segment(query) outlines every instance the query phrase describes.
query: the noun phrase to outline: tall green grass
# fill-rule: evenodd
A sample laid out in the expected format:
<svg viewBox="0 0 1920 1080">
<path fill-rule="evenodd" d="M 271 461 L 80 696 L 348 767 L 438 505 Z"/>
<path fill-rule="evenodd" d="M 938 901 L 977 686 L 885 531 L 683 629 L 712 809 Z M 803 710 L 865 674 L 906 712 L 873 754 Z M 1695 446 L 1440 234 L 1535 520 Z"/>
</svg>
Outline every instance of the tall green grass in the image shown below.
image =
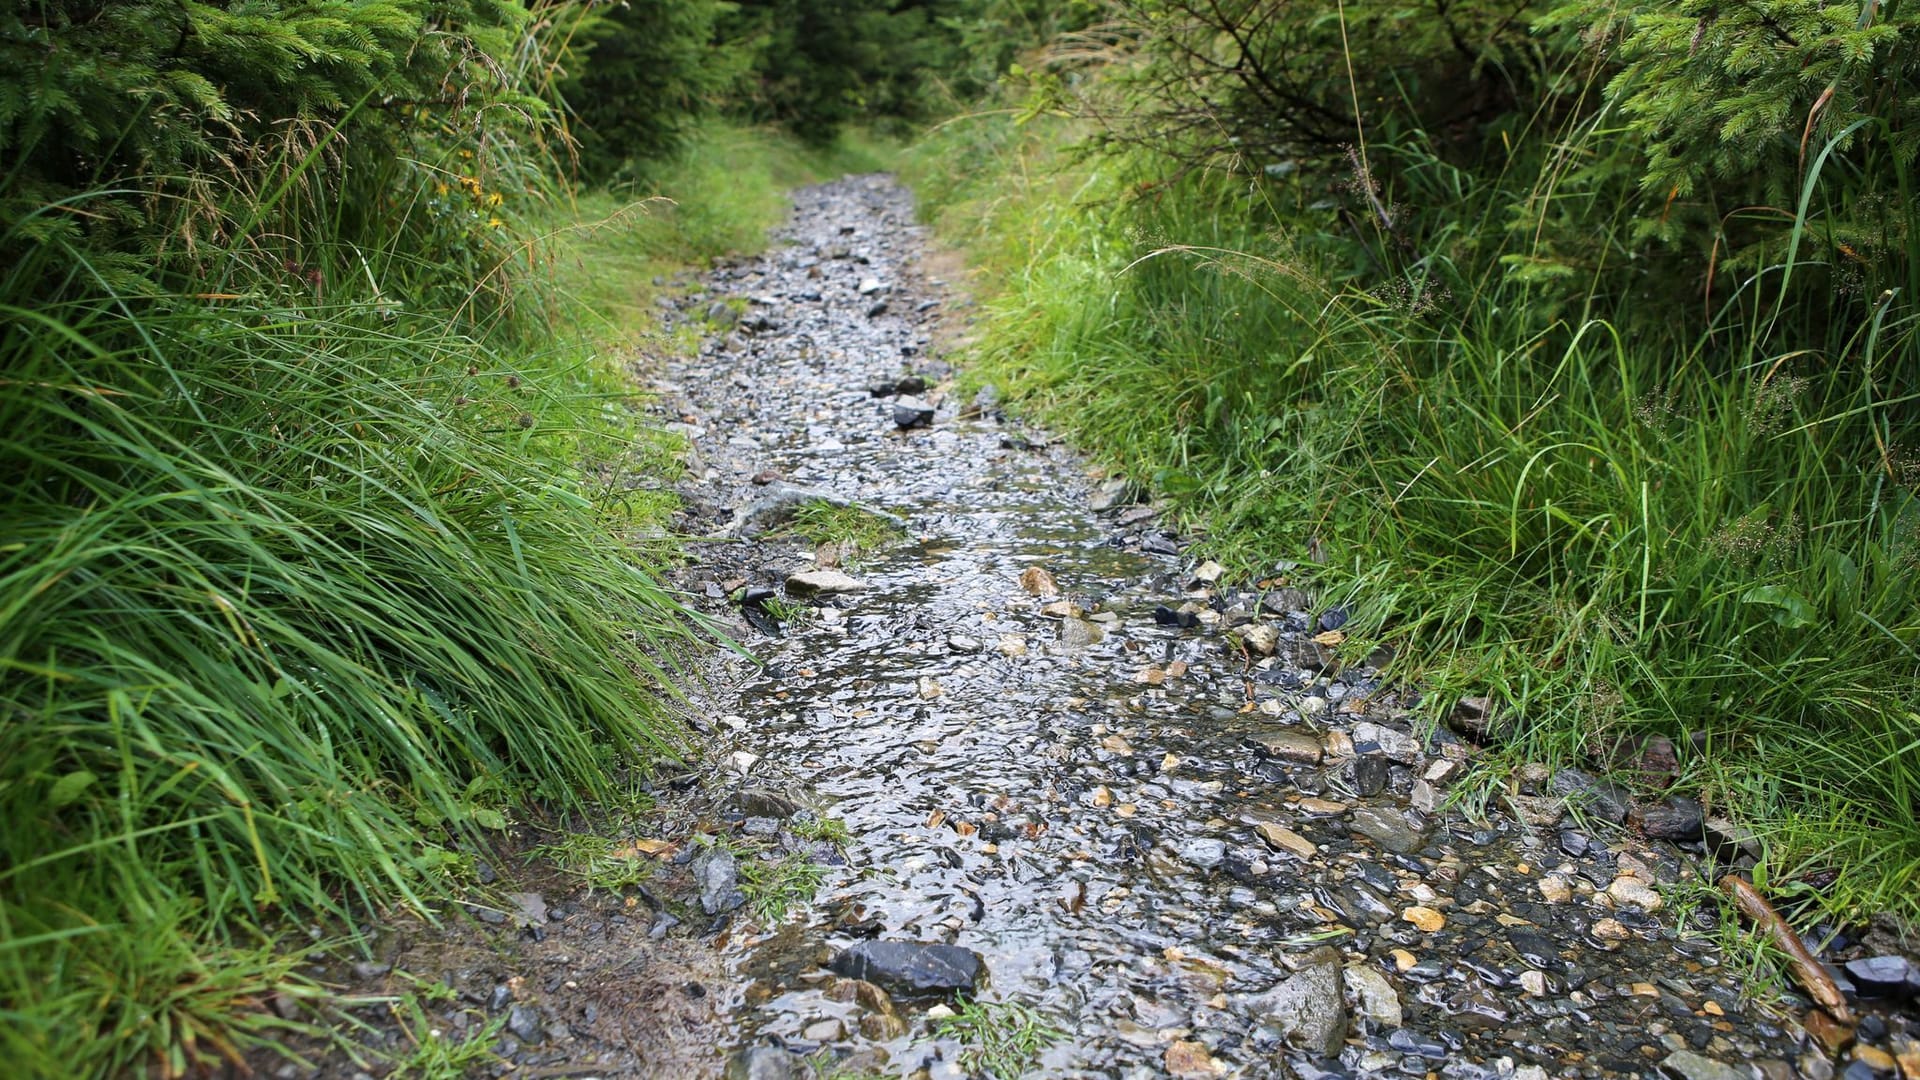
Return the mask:
<svg viewBox="0 0 1920 1080">
<path fill-rule="evenodd" d="M 82 246 L 5 238 L 0 248 L 30 252 L 0 277 L 0 808 L 0 1054 L 13 1076 L 182 1075 L 275 1037 L 269 995 L 314 996 L 290 977 L 313 919 L 357 925 L 393 903 L 431 910 L 465 884 L 472 855 L 531 802 L 562 809 L 590 806 L 622 772 L 683 750 L 661 703 L 694 624 L 659 579 L 666 500 L 632 498 L 633 476 L 671 468 L 662 440 L 637 427 L 627 371 L 653 274 L 762 243 L 786 182 L 822 159 L 750 132 L 720 131 L 660 177 L 676 208 L 593 195 L 573 204 L 523 160 L 516 175 L 457 156 L 365 164 L 351 211 L 328 183 L 233 188 L 211 212 L 233 225 L 229 249 L 192 253 L 211 278 L 148 277 L 127 289 Z M 301 261 L 278 256 L 294 227 Z M 397 217 L 348 226 L 384 205 Z M 731 154 L 749 163 L 719 182 Z M 289 161 L 284 177 L 326 165 Z"/>
<path fill-rule="evenodd" d="M 1507 702 L 1504 755 L 1481 773 L 1486 784 L 1516 759 L 1604 759 L 1649 732 L 1677 737 L 1689 788 L 1760 827 L 1771 843 L 1763 874 L 1845 912 L 1885 906 L 1920 915 L 1920 718 L 1910 696 L 1920 669 L 1920 498 L 1920 422 L 1895 370 L 1914 363 L 1917 320 L 1909 298 L 1886 298 L 1870 324 L 1807 337 L 1824 319 L 1796 320 L 1793 261 L 1752 273 L 1707 334 L 1664 333 L 1603 319 L 1622 300 L 1592 294 L 1583 310 L 1497 259 L 1522 248 L 1504 229 L 1547 166 L 1482 177 L 1437 165 L 1410 169 L 1392 199 L 1438 211 L 1411 249 L 1373 246 L 1388 276 L 1355 271 L 1356 245 L 1307 190 L 1224 171 L 1182 175 L 1154 159 L 1070 153 L 1071 127 L 987 116 L 952 121 L 910 153 L 908 171 L 945 235 L 968 249 L 991 283 L 973 369 L 1097 454 L 1171 497 L 1214 554 L 1266 575 L 1276 560 L 1301 563 L 1326 600 L 1351 606 L 1356 637 L 1398 645 L 1398 675 L 1424 683 L 1435 723 L 1460 695 L 1490 692 Z M 1585 219 L 1605 243 L 1610 213 L 1598 206 Z"/>
</svg>

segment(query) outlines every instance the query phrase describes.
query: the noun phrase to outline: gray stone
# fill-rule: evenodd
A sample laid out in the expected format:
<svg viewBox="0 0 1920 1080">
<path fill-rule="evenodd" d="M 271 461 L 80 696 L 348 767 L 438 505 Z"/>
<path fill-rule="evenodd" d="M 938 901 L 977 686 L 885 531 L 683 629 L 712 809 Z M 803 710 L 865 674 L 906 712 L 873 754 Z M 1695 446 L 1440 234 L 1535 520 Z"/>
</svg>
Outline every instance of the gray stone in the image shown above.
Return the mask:
<svg viewBox="0 0 1920 1080">
<path fill-rule="evenodd" d="M 1895 997 L 1906 996 L 1912 993 L 1917 972 L 1914 965 L 1903 957 L 1895 955 L 1880 955 L 1850 961 L 1844 966 L 1848 976 L 1864 997 Z"/>
<path fill-rule="evenodd" d="M 1280 588 L 1264 594 L 1261 599 L 1261 607 L 1271 614 L 1282 615 L 1310 610 L 1313 600 L 1305 591 L 1295 588 Z"/>
<path fill-rule="evenodd" d="M 1100 626 L 1085 619 L 1069 617 L 1062 620 L 1059 633 L 1061 642 L 1069 648 L 1084 648 L 1097 643 L 1103 639 L 1105 632 Z"/>
<path fill-rule="evenodd" d="M 695 858 L 692 864 L 692 873 L 700 889 L 700 897 L 703 910 L 711 916 L 739 908 L 745 901 L 744 893 L 738 888 L 738 869 L 735 856 L 723 848 L 714 848 Z"/>
<path fill-rule="evenodd" d="M 1140 492 L 1131 482 L 1124 478 L 1114 478 L 1106 481 L 1099 486 L 1089 500 L 1089 508 L 1096 512 L 1106 511 L 1122 506 L 1130 505 L 1140 501 Z"/>
<path fill-rule="evenodd" d="M 1236 629 L 1234 634 L 1244 645 L 1248 651 L 1261 656 L 1270 656 L 1274 654 L 1278 646 L 1280 635 L 1277 628 L 1269 624 L 1253 623 Z"/>
<path fill-rule="evenodd" d="M 828 966 L 836 973 L 875 984 L 896 992 L 925 994 L 974 989 L 984 969 L 982 957 L 968 949 L 946 944 L 892 941 L 862 941 L 836 955 Z"/>
<path fill-rule="evenodd" d="M 733 327 L 739 320 L 739 314 L 731 305 L 721 300 L 715 300 L 709 306 L 706 312 L 706 320 L 723 329 Z"/>
<path fill-rule="evenodd" d="M 794 1055 L 784 1050 L 770 1046 L 757 1046 L 740 1050 L 729 1058 L 724 1074 L 725 1080 L 794 1080 L 799 1076 Z"/>
<path fill-rule="evenodd" d="M 1751 1080 L 1751 1074 L 1747 1072 L 1688 1050 L 1680 1050 L 1671 1054 L 1661 1062 L 1660 1067 L 1663 1073 L 1678 1080 Z"/>
<path fill-rule="evenodd" d="M 865 582 L 837 570 L 812 570 L 790 576 L 785 583 L 787 594 L 796 597 L 805 597 L 854 593 L 866 591 L 869 587 Z"/>
<path fill-rule="evenodd" d="M 1350 820 L 1352 829 L 1373 840 L 1386 850 L 1401 854 L 1408 854 L 1418 850 L 1426 843 L 1426 830 L 1412 822 L 1404 812 L 1376 807 L 1361 807 L 1354 812 Z"/>
<path fill-rule="evenodd" d="M 1390 981 L 1379 971 L 1365 964 L 1354 964 L 1344 968 L 1344 979 L 1347 992 L 1353 1001 L 1355 1017 L 1366 1020 L 1374 1032 L 1388 1031 L 1402 1026 L 1404 1019 L 1402 1004 Z"/>
<path fill-rule="evenodd" d="M 1351 736 L 1357 750 L 1362 753 L 1377 752 L 1392 760 L 1403 763 L 1412 763 L 1420 758 L 1422 751 L 1419 741 L 1409 734 L 1381 725 L 1369 722 L 1362 722 L 1354 726 Z"/>
<path fill-rule="evenodd" d="M 1553 792 L 1579 803 L 1584 811 L 1616 824 L 1624 822 L 1630 809 L 1630 794 L 1617 784 L 1598 778 L 1578 768 L 1565 768 L 1554 774 L 1549 784 Z"/>
<path fill-rule="evenodd" d="M 506 1029 L 516 1038 L 526 1044 L 539 1044 L 544 1037 L 544 1029 L 538 1013 L 532 1008 L 526 1005 L 513 1005 L 508 1014 Z"/>
<path fill-rule="evenodd" d="M 1348 1025 L 1339 953 L 1331 947 L 1321 946 L 1308 953 L 1293 975 L 1272 989 L 1247 1001 L 1248 1012 L 1255 1021 L 1269 1023 L 1278 1030 L 1289 1044 L 1323 1057 L 1337 1057 L 1345 1040 Z"/>
<path fill-rule="evenodd" d="M 1181 843 L 1178 848 L 1178 853 L 1183 860 L 1204 870 L 1210 870 L 1218 866 L 1225 858 L 1226 844 L 1222 840 L 1210 838 L 1194 838 Z"/>
</svg>

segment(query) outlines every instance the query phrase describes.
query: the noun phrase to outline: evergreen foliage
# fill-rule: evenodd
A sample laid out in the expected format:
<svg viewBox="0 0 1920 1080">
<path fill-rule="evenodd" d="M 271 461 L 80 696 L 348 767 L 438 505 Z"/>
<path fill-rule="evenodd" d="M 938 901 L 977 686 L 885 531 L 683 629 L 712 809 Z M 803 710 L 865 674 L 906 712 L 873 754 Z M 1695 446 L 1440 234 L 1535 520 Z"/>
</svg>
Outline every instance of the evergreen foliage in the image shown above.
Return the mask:
<svg viewBox="0 0 1920 1080">
<path fill-rule="evenodd" d="M 631 164 L 664 161 L 682 149 L 698 122 L 739 85 L 751 57 L 742 49 L 725 47 L 718 42 L 719 23 L 729 6 L 717 0 L 628 0 L 587 23 L 573 43 L 576 72 L 564 85 L 564 94 L 579 122 L 574 126 L 582 178 L 605 183 Z"/>
</svg>

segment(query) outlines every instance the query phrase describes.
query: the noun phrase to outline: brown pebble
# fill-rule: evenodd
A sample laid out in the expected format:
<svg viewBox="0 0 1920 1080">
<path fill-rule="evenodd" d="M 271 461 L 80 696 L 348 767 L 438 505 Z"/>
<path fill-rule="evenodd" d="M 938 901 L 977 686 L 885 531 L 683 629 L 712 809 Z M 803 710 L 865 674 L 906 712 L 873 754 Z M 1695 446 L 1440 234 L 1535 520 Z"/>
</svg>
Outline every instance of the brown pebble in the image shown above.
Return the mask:
<svg viewBox="0 0 1920 1080">
<path fill-rule="evenodd" d="M 1175 1078 L 1200 1078 L 1220 1075 L 1221 1067 L 1211 1056 L 1204 1044 L 1195 1041 L 1181 1040 L 1170 1044 L 1165 1052 L 1164 1062 L 1165 1070 Z"/>
</svg>

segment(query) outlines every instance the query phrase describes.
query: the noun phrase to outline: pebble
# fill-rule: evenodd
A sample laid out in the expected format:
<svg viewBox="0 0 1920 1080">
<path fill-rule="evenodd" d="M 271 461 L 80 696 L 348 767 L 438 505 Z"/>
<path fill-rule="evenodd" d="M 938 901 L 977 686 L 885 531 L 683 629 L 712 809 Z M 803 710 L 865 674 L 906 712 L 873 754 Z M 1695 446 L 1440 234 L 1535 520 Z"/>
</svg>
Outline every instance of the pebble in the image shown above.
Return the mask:
<svg viewBox="0 0 1920 1080">
<path fill-rule="evenodd" d="M 1286 761 L 1308 764 L 1319 764 L 1324 753 L 1319 740 L 1306 732 L 1290 730 L 1262 732 L 1249 737 L 1249 741 L 1264 755 Z"/>
<path fill-rule="evenodd" d="M 1163 1059 L 1163 1065 L 1168 1074 L 1181 1080 L 1219 1076 L 1226 1071 L 1210 1054 L 1204 1043 L 1188 1040 L 1178 1040 L 1169 1045 Z"/>
<path fill-rule="evenodd" d="M 1568 880 L 1557 873 L 1550 873 L 1543 876 L 1536 884 L 1542 899 L 1549 904 L 1565 904 L 1572 898 L 1572 889 Z"/>
<path fill-rule="evenodd" d="M 1607 894 L 1619 903 L 1636 906 L 1648 912 L 1659 911 L 1665 902 L 1658 892 L 1636 877 L 1623 875 L 1614 879 L 1607 889 Z"/>
<path fill-rule="evenodd" d="M 1346 989 L 1356 1003 L 1356 1016 L 1365 1020 L 1376 1032 L 1400 1027 L 1404 1021 L 1404 1012 L 1400 998 L 1389 980 L 1377 970 L 1365 964 L 1351 964 L 1344 968 L 1343 974 Z"/>
<path fill-rule="evenodd" d="M 1402 919 L 1416 927 L 1424 933 L 1437 933 L 1446 925 L 1445 917 L 1438 911 L 1425 906 L 1413 906 L 1402 912 Z"/>
<path fill-rule="evenodd" d="M 1312 860 L 1318 853 L 1318 849 L 1312 842 L 1303 836 L 1275 822 L 1261 822 L 1256 824 L 1256 829 L 1264 840 L 1275 849 L 1286 852 L 1304 860 Z"/>
</svg>

